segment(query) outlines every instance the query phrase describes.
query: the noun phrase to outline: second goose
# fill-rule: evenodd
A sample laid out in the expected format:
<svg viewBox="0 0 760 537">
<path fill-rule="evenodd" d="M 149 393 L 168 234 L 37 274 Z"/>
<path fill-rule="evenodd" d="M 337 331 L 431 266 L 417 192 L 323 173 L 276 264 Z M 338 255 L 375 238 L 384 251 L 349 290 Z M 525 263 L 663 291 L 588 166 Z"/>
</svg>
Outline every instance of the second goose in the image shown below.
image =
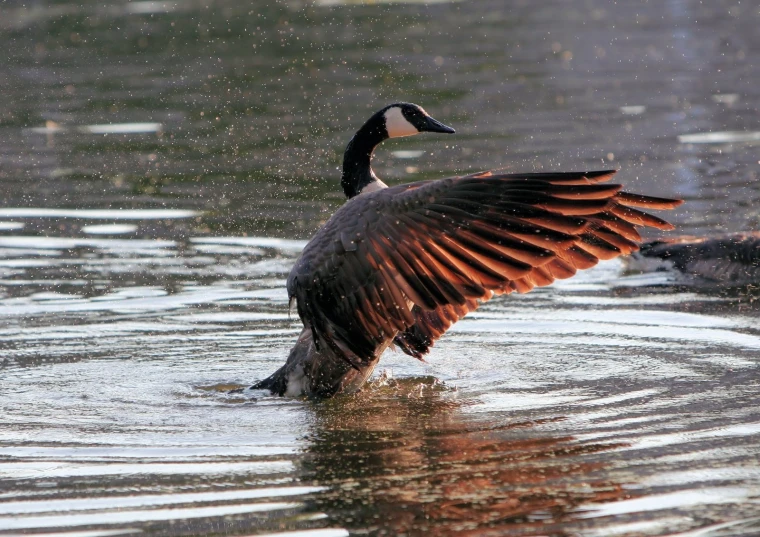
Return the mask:
<svg viewBox="0 0 760 537">
<path fill-rule="evenodd" d="M 253 386 L 281 395 L 312 395 L 325 397 L 359 390 L 376 366 L 382 353 L 393 344 L 412 357 L 421 358 L 452 324 L 496 294 L 528 291 L 596 265 L 600 259 L 609 259 L 638 250 L 641 238 L 636 227 L 673 228 L 665 221 L 639 209 L 674 209 L 681 201 L 622 192 L 621 185 L 604 183 L 614 175 L 614 170 L 586 172 L 509 174 L 490 172 L 388 187 L 372 172 L 371 161 L 375 147 L 388 138 L 413 135 L 421 132 L 454 133 L 453 129 L 430 117 L 419 105 L 397 102 L 375 113 L 352 138 L 345 151 L 341 184 L 348 200 L 309 241 L 286 280 L 289 298 L 296 301 L 303 329 L 285 364 L 269 377 Z"/>
</svg>

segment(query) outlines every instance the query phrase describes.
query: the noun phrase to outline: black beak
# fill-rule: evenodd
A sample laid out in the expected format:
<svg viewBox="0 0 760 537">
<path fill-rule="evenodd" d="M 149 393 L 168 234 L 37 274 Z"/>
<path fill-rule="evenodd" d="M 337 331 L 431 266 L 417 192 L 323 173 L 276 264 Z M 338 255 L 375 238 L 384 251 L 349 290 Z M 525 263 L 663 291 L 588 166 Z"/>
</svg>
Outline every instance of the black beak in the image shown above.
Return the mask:
<svg viewBox="0 0 760 537">
<path fill-rule="evenodd" d="M 445 133 L 449 134 L 456 133 L 454 129 L 450 127 L 445 125 L 431 117 L 427 115 L 426 122 L 421 131 L 430 132 L 441 133 Z"/>
</svg>

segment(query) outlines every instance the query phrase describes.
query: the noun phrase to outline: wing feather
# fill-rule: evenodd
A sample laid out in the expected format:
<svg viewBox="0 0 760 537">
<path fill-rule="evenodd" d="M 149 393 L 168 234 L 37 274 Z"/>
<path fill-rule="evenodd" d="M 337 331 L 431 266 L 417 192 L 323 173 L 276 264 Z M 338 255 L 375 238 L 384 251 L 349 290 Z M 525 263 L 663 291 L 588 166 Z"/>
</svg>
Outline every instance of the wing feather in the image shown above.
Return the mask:
<svg viewBox="0 0 760 537">
<path fill-rule="evenodd" d="M 637 250 L 641 238 L 636 227 L 673 228 L 665 221 L 638 209 L 673 209 L 680 201 L 621 192 L 621 185 L 606 183 L 616 171 L 575 173 L 503 174 L 492 172 L 398 186 L 358 196 L 343 205 L 309 243 L 288 278 L 288 293 L 298 300 L 298 311 L 304 323 L 312 328 L 316 345 L 326 345 L 356 366 L 374 358 L 376 351 L 393 336 L 401 350 L 420 358 L 452 324 L 495 294 L 523 292 L 570 276 L 603 260 Z"/>
</svg>

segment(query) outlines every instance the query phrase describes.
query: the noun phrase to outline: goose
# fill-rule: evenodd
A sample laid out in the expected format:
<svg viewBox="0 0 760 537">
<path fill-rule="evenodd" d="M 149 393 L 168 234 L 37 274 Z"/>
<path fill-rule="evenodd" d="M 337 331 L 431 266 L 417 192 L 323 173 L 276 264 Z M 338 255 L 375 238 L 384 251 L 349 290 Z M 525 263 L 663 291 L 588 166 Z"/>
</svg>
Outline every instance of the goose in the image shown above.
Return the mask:
<svg viewBox="0 0 760 537">
<path fill-rule="evenodd" d="M 636 251 L 641 238 L 636 227 L 648 226 L 667 231 L 673 228 L 668 222 L 638 209 L 673 209 L 682 201 L 625 193 L 618 184 L 604 184 L 617 170 L 553 173 L 503 173 L 488 171 L 462 176 L 387 186 L 376 175 L 370 166 L 374 150 L 383 140 L 426 132 L 452 134 L 456 131 L 431 117 L 421 106 L 404 102 L 388 105 L 370 117 L 348 143 L 344 156 L 341 184 L 347 200 L 305 246 L 286 280 L 290 305 L 295 300 L 303 328 L 283 367 L 250 388 L 268 390 L 276 395 L 326 397 L 359 391 L 373 371 L 384 351 L 392 345 L 420 360 L 453 323 L 495 295 L 532 290 L 596 265 L 601 260 Z"/>
<path fill-rule="evenodd" d="M 627 257 L 625 261 L 628 270 L 637 272 L 672 271 L 687 278 L 695 277 L 694 284 L 700 281 L 711 282 L 723 285 L 743 285 L 760 283 L 760 232 L 741 232 L 723 235 L 703 237 L 685 236 L 656 240 L 643 243 L 638 251 Z"/>
</svg>

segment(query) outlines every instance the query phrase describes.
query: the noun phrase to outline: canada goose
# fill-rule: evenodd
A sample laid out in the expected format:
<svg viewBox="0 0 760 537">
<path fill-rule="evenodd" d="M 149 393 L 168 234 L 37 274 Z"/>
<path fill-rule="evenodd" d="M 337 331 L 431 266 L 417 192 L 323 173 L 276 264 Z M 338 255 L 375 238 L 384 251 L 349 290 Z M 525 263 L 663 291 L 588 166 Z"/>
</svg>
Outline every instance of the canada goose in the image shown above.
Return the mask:
<svg viewBox="0 0 760 537">
<path fill-rule="evenodd" d="M 649 272 L 659 270 L 671 270 L 686 276 L 728 285 L 760 284 L 760 232 L 747 232 L 711 237 L 693 237 L 685 236 L 647 242 L 642 244 L 639 252 L 635 252 L 626 259 L 627 268 L 632 271 Z"/>
<path fill-rule="evenodd" d="M 386 187 L 373 172 L 370 164 L 375 147 L 388 138 L 413 135 L 422 132 L 455 133 L 453 129 L 430 117 L 420 106 L 397 102 L 375 113 L 352 138 L 345 151 L 341 184 L 348 200 L 305 246 L 286 282 L 290 300 L 295 300 L 304 327 L 284 366 L 251 388 L 271 390 L 274 394 L 328 396 L 358 391 L 372 372 L 384 350 L 394 343 L 410 356 L 421 358 L 451 325 L 494 295 L 517 291 L 522 293 L 593 266 L 599 261 L 637 250 L 641 238 L 635 226 L 672 229 L 670 223 L 634 208 L 671 209 L 682 201 L 624 193 L 620 185 L 604 184 L 616 170 L 561 173 L 506 174 L 491 172 Z"/>
</svg>

